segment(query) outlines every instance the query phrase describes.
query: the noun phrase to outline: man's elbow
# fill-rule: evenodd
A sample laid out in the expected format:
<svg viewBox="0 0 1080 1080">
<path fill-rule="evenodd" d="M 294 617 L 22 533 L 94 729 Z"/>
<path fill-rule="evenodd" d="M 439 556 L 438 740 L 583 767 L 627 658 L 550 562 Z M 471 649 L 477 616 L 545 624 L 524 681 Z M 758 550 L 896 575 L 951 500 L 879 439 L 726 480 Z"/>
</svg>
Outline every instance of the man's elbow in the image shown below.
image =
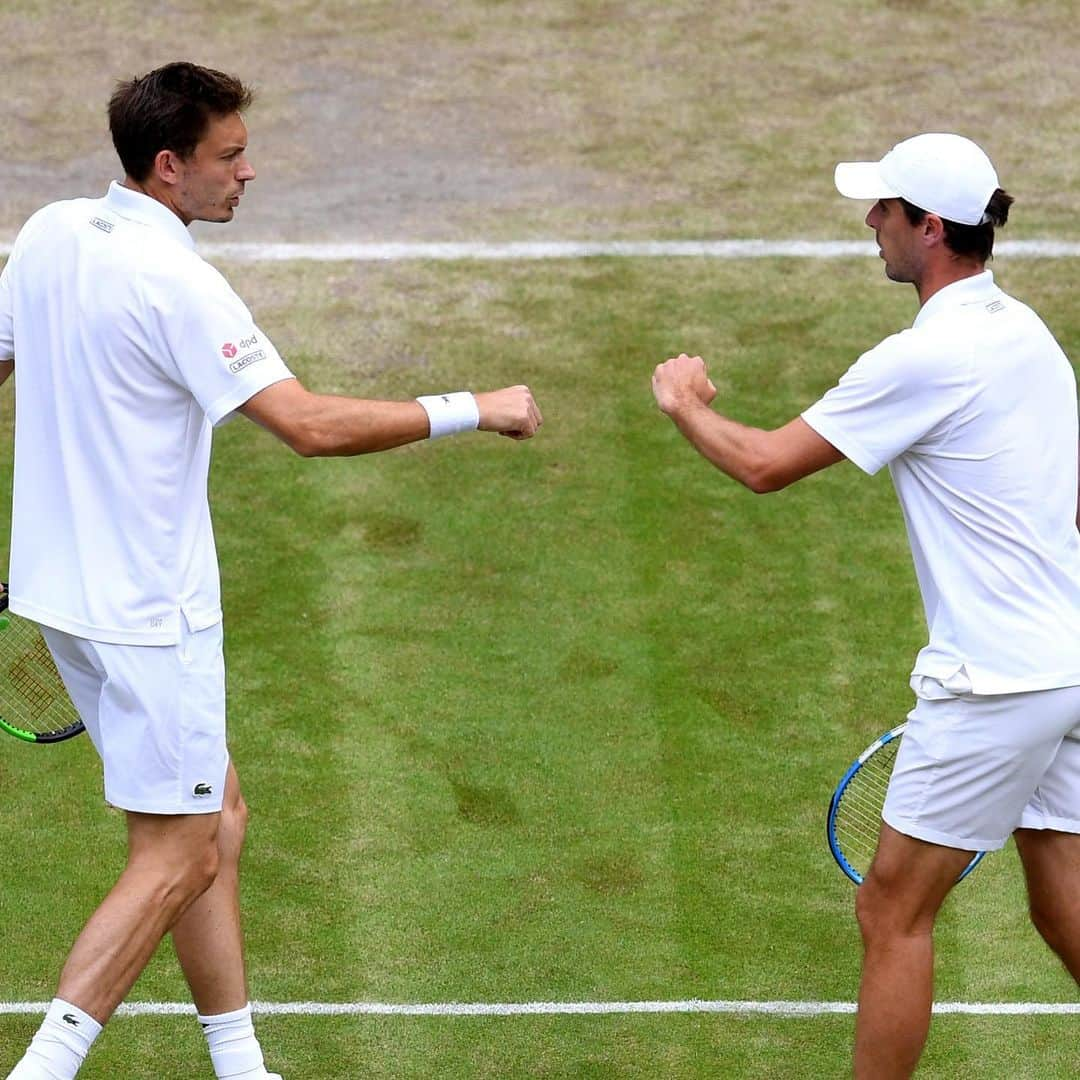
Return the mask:
<svg viewBox="0 0 1080 1080">
<path fill-rule="evenodd" d="M 751 492 L 755 494 L 768 494 L 778 492 L 788 486 L 787 481 L 776 481 L 768 479 L 762 479 L 749 482 L 746 485 Z"/>
<path fill-rule="evenodd" d="M 289 447 L 300 457 L 309 459 L 326 455 L 317 442 L 302 438 L 291 438 L 285 441 Z"/>
<path fill-rule="evenodd" d="M 341 452 L 336 441 L 326 430 L 315 427 L 303 427 L 294 431 L 286 441 L 292 450 L 299 456 L 305 458 L 311 458 L 333 456 Z"/>
<path fill-rule="evenodd" d="M 316 422 L 295 417 L 289 424 L 277 427 L 274 431 L 275 435 L 300 457 L 307 458 L 327 456 L 334 452 L 326 430 Z"/>
<path fill-rule="evenodd" d="M 747 470 L 746 474 L 740 478 L 743 484 L 752 492 L 756 494 L 767 494 L 779 491 L 790 485 L 794 479 L 787 470 L 783 469 L 773 462 L 763 460 Z"/>
</svg>

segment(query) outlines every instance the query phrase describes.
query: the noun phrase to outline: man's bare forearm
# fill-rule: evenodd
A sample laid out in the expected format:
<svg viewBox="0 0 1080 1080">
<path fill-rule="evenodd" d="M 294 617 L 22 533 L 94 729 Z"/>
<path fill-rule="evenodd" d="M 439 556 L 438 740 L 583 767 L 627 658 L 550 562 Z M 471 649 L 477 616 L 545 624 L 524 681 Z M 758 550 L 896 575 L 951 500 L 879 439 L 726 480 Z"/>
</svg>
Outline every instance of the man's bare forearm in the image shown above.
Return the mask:
<svg viewBox="0 0 1080 1080">
<path fill-rule="evenodd" d="M 775 479 L 770 476 L 767 449 L 768 433 L 727 418 L 702 403 L 689 402 L 670 417 L 683 435 L 698 452 L 724 473 L 759 494 L 777 489 Z"/>
<path fill-rule="evenodd" d="M 805 476 L 842 460 L 843 455 L 799 417 L 778 429 L 768 430 L 747 426 L 716 412 L 710 407 L 717 394 L 716 388 L 709 378 L 703 360 L 684 353 L 657 366 L 652 379 L 653 392 L 660 409 L 669 416 L 692 446 L 716 467 L 757 494 L 777 491 Z"/>
<path fill-rule="evenodd" d="M 429 426 L 425 410 L 415 401 L 382 401 L 307 393 L 296 384 L 279 383 L 263 391 L 241 407 L 240 411 L 275 434 L 301 456 L 348 456 L 385 450 L 427 437 Z M 288 403 L 283 408 L 279 403 L 279 398 Z"/>
<path fill-rule="evenodd" d="M 265 388 L 239 407 L 239 411 L 274 434 L 302 456 L 345 456 L 382 451 L 427 438 L 431 429 L 428 413 L 419 401 L 386 401 L 310 393 L 295 379 L 287 379 Z M 480 430 L 498 432 L 516 439 L 531 438 L 542 422 L 542 416 L 527 386 L 520 385 L 472 395 L 478 419 L 473 420 Z"/>
</svg>

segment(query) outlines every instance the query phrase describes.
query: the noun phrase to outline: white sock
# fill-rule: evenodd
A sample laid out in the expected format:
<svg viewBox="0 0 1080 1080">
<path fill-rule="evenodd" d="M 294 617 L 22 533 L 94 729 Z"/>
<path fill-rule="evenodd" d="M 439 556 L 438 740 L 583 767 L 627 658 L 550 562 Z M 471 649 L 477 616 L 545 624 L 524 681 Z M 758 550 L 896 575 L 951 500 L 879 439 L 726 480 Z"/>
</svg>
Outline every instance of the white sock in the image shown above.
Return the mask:
<svg viewBox="0 0 1080 1080">
<path fill-rule="evenodd" d="M 197 1015 L 207 1040 L 216 1076 L 219 1080 L 264 1080 L 268 1077 L 261 1048 L 255 1035 L 250 1003 L 243 1008 L 234 1012 L 211 1016 Z"/>
<path fill-rule="evenodd" d="M 92 1044 L 103 1028 L 97 1021 L 77 1007 L 56 997 L 50 1005 L 43 1021 L 24 1056 L 9 1075 L 8 1080 L 74 1080 Z"/>
</svg>

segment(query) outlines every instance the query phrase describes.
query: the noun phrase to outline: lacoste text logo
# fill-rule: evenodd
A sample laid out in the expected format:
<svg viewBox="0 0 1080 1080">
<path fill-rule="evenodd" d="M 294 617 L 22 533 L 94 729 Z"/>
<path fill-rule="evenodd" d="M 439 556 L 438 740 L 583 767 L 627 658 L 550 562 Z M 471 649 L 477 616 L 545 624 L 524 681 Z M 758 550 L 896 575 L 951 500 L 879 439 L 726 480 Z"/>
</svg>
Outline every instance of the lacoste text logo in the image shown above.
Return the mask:
<svg viewBox="0 0 1080 1080">
<path fill-rule="evenodd" d="M 102 231 L 106 233 L 111 233 L 114 228 L 114 224 L 104 219 L 97 217 L 92 217 L 90 220 L 90 224 Z"/>
<path fill-rule="evenodd" d="M 238 351 L 237 347 L 232 342 L 226 342 L 221 349 L 222 355 L 226 358 L 230 359 L 236 356 Z"/>
<path fill-rule="evenodd" d="M 237 373 L 247 366 L 265 358 L 266 353 L 262 350 L 258 350 L 244 356 L 239 359 L 232 362 L 229 366 L 230 373 Z"/>
<path fill-rule="evenodd" d="M 80 1022 L 76 1017 L 69 1013 L 65 1013 L 62 1017 L 63 1021 L 71 1026 L 80 1026 Z"/>
<path fill-rule="evenodd" d="M 213 791 L 212 785 L 205 783 L 197 783 L 193 789 L 193 795 L 196 797 L 204 797 L 212 795 Z"/>
</svg>

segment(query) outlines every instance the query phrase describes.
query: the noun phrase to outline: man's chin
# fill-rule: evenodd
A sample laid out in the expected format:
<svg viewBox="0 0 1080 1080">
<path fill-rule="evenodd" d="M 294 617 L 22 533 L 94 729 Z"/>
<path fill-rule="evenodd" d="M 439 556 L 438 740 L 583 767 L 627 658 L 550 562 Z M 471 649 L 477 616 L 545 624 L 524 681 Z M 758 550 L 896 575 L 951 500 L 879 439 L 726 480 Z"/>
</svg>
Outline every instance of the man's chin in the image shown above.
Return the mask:
<svg viewBox="0 0 1080 1080">
<path fill-rule="evenodd" d="M 213 216 L 207 215 L 195 219 L 207 223 L 227 223 L 233 219 L 235 213 L 235 209 L 231 207 L 226 207 L 219 210 L 215 211 Z"/>
</svg>

